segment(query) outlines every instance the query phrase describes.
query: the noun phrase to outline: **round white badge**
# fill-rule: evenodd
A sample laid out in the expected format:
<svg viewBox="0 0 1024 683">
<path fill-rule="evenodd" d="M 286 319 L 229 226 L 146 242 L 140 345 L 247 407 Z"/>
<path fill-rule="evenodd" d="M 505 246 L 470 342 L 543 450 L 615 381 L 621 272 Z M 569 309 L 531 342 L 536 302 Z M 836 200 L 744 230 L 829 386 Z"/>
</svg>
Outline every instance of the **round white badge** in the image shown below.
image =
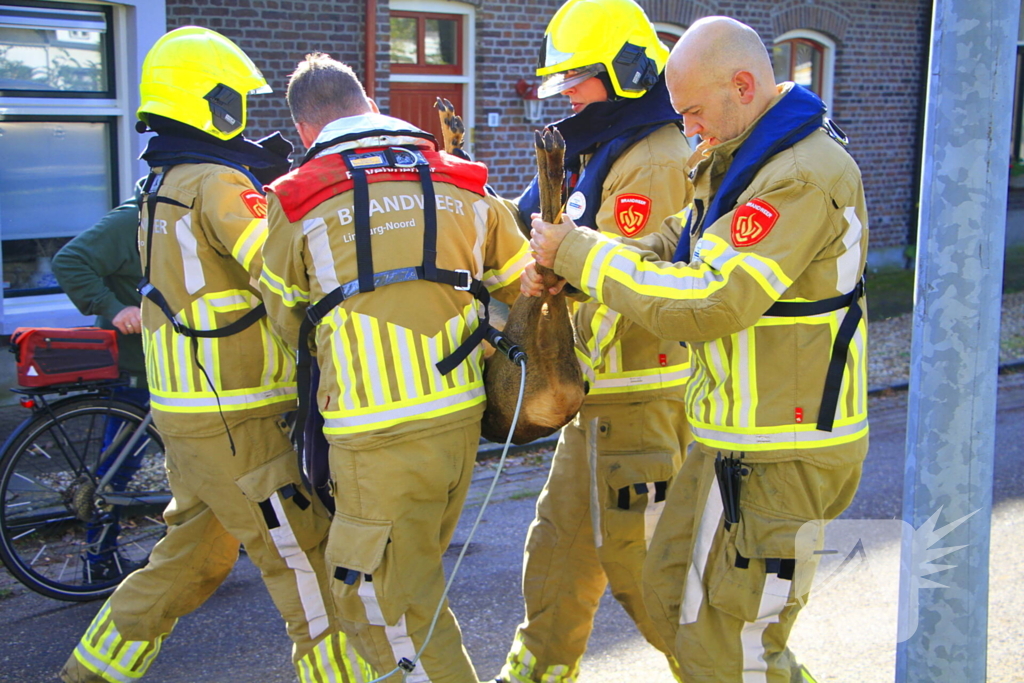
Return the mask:
<svg viewBox="0 0 1024 683">
<path fill-rule="evenodd" d="M 586 199 L 582 192 L 576 191 L 568 199 L 565 212 L 571 219 L 576 220 L 580 219 L 583 215 L 586 209 Z"/>
</svg>

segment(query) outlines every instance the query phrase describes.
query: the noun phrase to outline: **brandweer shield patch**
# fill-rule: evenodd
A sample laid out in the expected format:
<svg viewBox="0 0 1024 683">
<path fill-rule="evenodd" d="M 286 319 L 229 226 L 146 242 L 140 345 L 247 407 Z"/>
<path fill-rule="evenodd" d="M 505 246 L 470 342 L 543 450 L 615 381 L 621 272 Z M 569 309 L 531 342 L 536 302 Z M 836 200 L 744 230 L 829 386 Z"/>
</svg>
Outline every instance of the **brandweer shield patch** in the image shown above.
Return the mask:
<svg viewBox="0 0 1024 683">
<path fill-rule="evenodd" d="M 751 246 L 759 242 L 767 236 L 779 218 L 780 214 L 772 205 L 762 199 L 752 199 L 735 210 L 731 228 L 733 244 L 737 247 L 746 247 Z"/>
<path fill-rule="evenodd" d="M 629 193 L 618 195 L 616 199 L 614 211 L 616 223 L 619 229 L 625 236 L 630 237 L 641 231 L 649 219 L 651 211 L 651 199 L 642 195 Z"/>
<path fill-rule="evenodd" d="M 267 203 L 265 197 L 255 190 L 246 190 L 239 195 L 252 215 L 256 218 L 267 218 Z"/>
</svg>

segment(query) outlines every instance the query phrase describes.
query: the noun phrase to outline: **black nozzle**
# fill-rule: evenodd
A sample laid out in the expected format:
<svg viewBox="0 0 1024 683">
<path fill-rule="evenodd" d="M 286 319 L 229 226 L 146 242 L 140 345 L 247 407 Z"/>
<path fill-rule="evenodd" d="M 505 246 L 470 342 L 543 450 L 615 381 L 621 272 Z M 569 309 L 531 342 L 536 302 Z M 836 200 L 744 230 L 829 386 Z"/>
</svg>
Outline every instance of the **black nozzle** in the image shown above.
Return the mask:
<svg viewBox="0 0 1024 683">
<path fill-rule="evenodd" d="M 494 328 L 490 328 L 485 335 L 487 339 L 496 349 L 507 357 L 515 364 L 525 364 L 527 359 L 525 352 L 517 345 L 509 339 L 500 331 Z"/>
</svg>

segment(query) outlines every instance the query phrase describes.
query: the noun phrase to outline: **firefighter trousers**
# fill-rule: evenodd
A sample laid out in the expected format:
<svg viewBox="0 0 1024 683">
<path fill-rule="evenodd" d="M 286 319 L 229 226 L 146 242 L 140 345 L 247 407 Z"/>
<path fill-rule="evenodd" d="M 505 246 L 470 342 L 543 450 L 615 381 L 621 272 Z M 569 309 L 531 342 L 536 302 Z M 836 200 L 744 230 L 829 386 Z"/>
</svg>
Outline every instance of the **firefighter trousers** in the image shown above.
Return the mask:
<svg viewBox="0 0 1024 683">
<path fill-rule="evenodd" d="M 293 660 L 301 682 L 354 681 L 371 672 L 355 661 L 332 613 L 323 554 L 330 521 L 324 507 L 302 489 L 297 460 L 281 418 L 250 418 L 230 428 L 237 452 L 233 456 L 226 433 L 205 437 L 164 436 L 166 462 L 172 498 L 164 514 L 168 533 L 154 548 L 147 565 L 126 578 L 100 610 L 60 673 L 64 681 L 75 683 L 126 683 L 140 679 L 146 673 L 178 619 L 201 606 L 228 576 L 238 556 L 240 542 L 258 568 L 293 642 Z"/>
<path fill-rule="evenodd" d="M 445 601 L 428 646 L 423 646 L 446 585 L 442 557 L 449 545 L 468 492 L 480 438 L 480 422 L 479 417 L 454 427 L 448 425 L 415 434 L 414 439 L 394 440 L 371 437 L 331 444 L 329 458 L 336 508 L 326 552 L 327 567 L 332 574 L 331 589 L 343 629 L 360 653 L 381 676 L 393 671 L 400 661 L 412 670 L 403 680 L 397 673 L 394 679 L 411 683 L 478 683 L 475 671 L 464 648 L 458 623 Z M 412 666 L 419 650 L 423 649 L 422 658 Z"/>
<path fill-rule="evenodd" d="M 577 418 L 564 428 L 553 459 L 548 480 L 538 500 L 536 517 L 528 532 L 524 556 L 523 579 L 526 618 L 519 627 L 500 678 L 515 683 L 567 683 L 576 680 L 602 594 L 608 585 L 645 638 L 668 656 L 670 667 L 677 669 L 667 644 L 655 629 L 642 602 L 641 576 L 648 544 L 663 508 L 666 491 L 684 456 L 689 436 L 683 401 L 662 399 L 648 402 L 584 406 Z"/>
<path fill-rule="evenodd" d="M 852 501 L 860 478 L 861 462 L 826 469 L 804 461 L 760 462 L 746 465 L 739 487 L 740 523 L 726 525 L 723 516 L 723 500 L 715 474 L 716 450 L 698 442 L 691 450 L 668 495 L 662 517 L 651 544 L 643 574 L 645 604 L 664 641 L 671 643 L 685 683 L 788 683 L 800 679 L 799 668 L 786 643 L 797 614 L 807 600 L 817 564 L 815 553 L 797 548 L 797 534 L 807 521 L 820 525 L 840 514 Z M 764 459 L 764 453 L 746 455 Z"/>
</svg>

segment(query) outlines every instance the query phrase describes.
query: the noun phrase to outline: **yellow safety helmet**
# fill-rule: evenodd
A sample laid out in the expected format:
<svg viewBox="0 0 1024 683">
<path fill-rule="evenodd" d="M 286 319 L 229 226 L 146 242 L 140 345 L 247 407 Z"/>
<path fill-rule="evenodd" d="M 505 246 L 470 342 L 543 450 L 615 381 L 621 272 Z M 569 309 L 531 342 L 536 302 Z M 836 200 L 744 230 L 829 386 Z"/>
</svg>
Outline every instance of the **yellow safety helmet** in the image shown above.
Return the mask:
<svg viewBox="0 0 1024 683">
<path fill-rule="evenodd" d="M 149 114 L 159 115 L 191 126 L 222 140 L 227 140 L 241 133 L 247 122 L 246 95 L 272 92 L 261 72 L 244 52 L 228 38 L 210 29 L 194 26 L 188 26 L 171 31 L 159 39 L 149 51 L 144 61 L 140 85 L 141 104 L 137 113 L 139 119 L 147 123 Z"/>
<path fill-rule="evenodd" d="M 654 28 L 642 8 L 632 0 L 569 0 L 555 13 L 547 28 L 536 75 L 545 77 L 538 89 L 538 95 L 542 98 L 557 94 L 601 73 L 606 73 L 616 96 L 637 99 L 655 84 L 667 61 L 669 51 L 660 41 Z"/>
</svg>

